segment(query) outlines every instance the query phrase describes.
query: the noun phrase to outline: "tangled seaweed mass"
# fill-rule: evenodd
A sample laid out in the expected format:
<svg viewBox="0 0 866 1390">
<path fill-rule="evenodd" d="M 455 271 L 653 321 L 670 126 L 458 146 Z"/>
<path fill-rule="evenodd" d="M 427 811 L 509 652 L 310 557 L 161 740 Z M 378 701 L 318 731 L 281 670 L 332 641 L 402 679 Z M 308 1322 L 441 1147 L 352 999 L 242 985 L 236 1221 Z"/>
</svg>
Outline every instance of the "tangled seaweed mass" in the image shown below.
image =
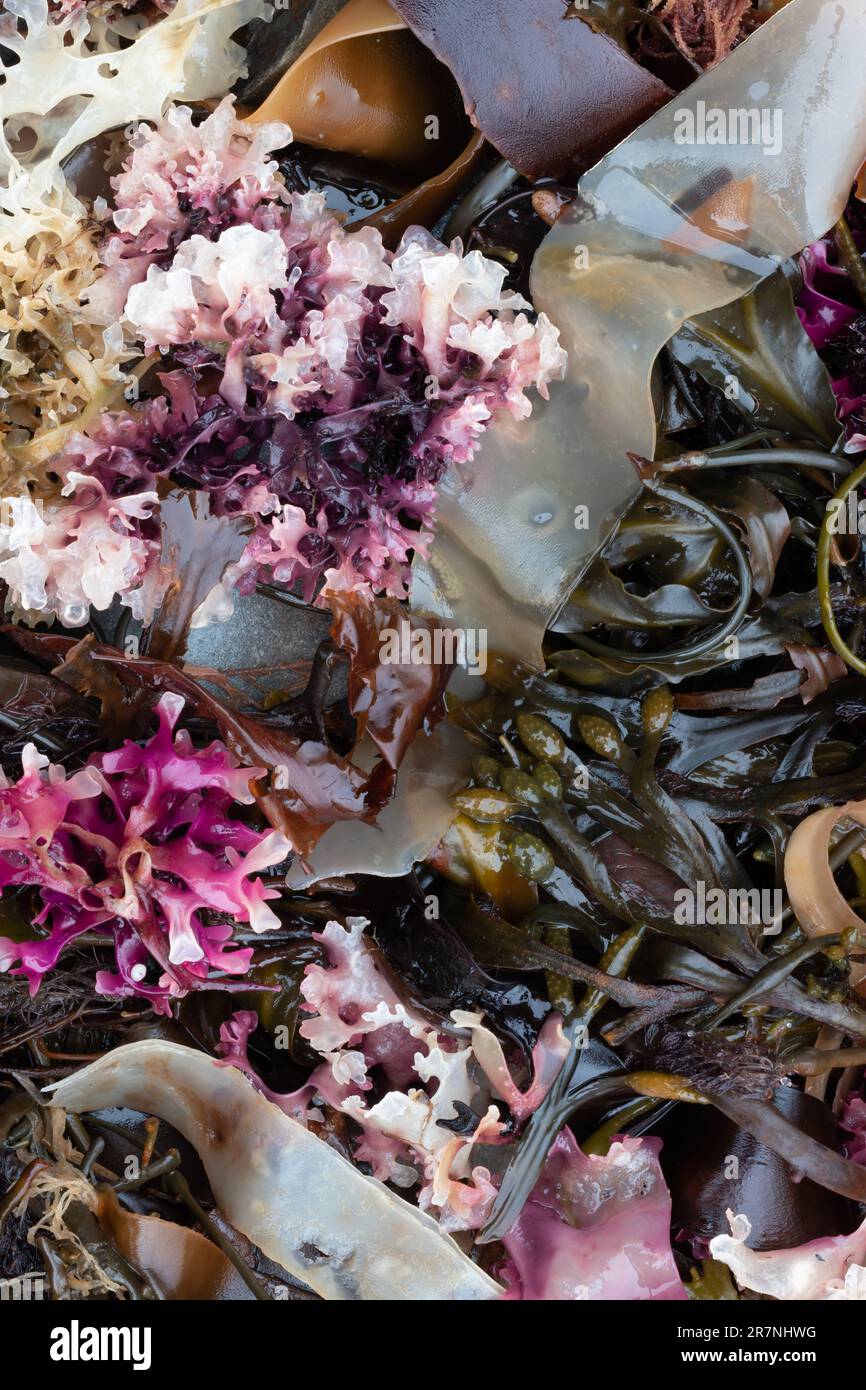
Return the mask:
<svg viewBox="0 0 866 1390">
<path fill-rule="evenodd" d="M 866 571 L 866 84 L 860 0 L 390 0 L 115 0 L 5 0 L 0 33 L 0 1297 L 121 1302 L 283 1300 L 743 1302 L 758 1307 L 866 1299 Z"/>
</svg>

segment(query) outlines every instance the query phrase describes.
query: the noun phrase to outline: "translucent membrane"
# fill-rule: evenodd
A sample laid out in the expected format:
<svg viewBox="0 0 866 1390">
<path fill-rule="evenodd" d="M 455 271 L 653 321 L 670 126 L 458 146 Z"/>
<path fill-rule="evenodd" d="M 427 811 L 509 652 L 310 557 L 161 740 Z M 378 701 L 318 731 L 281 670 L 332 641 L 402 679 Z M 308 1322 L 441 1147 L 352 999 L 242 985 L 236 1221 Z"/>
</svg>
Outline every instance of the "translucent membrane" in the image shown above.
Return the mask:
<svg viewBox="0 0 866 1390">
<path fill-rule="evenodd" d="M 428 560 L 417 564 L 411 604 L 465 628 L 486 628 L 488 647 L 541 666 L 541 642 L 545 628 L 639 489 L 627 453 L 653 456 L 656 429 L 649 382 L 656 354 L 686 319 L 739 298 L 838 219 L 866 150 L 866 6 L 858 0 L 794 0 L 723 61 L 650 119 L 580 180 L 581 197 L 564 212 L 535 255 L 532 274 L 533 303 L 558 325 L 570 357 L 568 378 L 524 422 L 496 419 L 471 466 L 452 469 L 440 493 L 435 541 Z"/>
<path fill-rule="evenodd" d="M 306 863 L 296 858 L 287 877 L 288 887 L 300 890 L 323 878 L 365 873 L 394 878 L 410 872 L 414 864 L 428 857 L 447 830 L 455 813 L 450 796 L 467 782 L 470 748 L 460 729 L 442 721 L 430 735 L 418 733 L 400 767 L 395 795 L 372 825 L 356 820 L 340 822 L 330 828 L 312 851 Z M 355 755 L 360 766 L 371 766 L 376 753 L 367 739 Z"/>
<path fill-rule="evenodd" d="M 125 1105 L 163 1118 L 190 1141 L 200 1154 L 218 1205 L 229 1221 L 269 1256 L 328 1300 L 463 1300 L 495 1298 L 503 1291 L 464 1255 L 451 1237 L 440 1232 L 434 1221 L 374 1179 L 365 1176 L 347 1160 L 260 1094 L 238 1069 L 220 1064 L 199 1051 L 154 1039 L 122 1046 L 57 1085 L 51 1103 L 79 1112 Z"/>
</svg>

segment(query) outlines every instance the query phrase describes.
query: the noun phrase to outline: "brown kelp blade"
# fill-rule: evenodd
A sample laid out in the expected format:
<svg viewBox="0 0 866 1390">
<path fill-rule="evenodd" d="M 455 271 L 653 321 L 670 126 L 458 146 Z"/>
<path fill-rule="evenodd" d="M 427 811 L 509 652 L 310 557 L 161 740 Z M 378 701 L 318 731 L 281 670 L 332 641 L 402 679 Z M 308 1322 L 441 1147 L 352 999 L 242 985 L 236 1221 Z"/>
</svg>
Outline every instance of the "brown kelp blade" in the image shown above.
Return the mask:
<svg viewBox="0 0 866 1390">
<path fill-rule="evenodd" d="M 664 83 L 636 63 L 618 44 L 581 21 L 568 21 L 560 0 L 424 0 L 393 0 L 394 7 L 418 36 L 454 74 L 473 123 L 520 172 L 534 179 L 542 174 L 564 175 L 592 164 L 668 99 L 670 92 Z"/>
<path fill-rule="evenodd" d="M 425 180 L 398 199 L 365 218 L 360 225 L 370 225 L 378 229 L 386 246 L 394 249 L 407 228 L 416 224 L 431 226 L 453 201 L 462 187 L 479 165 L 485 144 L 484 138 L 477 130 L 470 137 L 465 148 L 445 169 Z"/>
<path fill-rule="evenodd" d="M 434 173 L 455 158 L 466 142 L 468 133 L 457 93 L 447 69 L 434 61 L 386 0 L 349 0 L 284 74 L 250 119 L 258 121 L 286 121 L 301 142 L 418 173 Z"/>
</svg>

